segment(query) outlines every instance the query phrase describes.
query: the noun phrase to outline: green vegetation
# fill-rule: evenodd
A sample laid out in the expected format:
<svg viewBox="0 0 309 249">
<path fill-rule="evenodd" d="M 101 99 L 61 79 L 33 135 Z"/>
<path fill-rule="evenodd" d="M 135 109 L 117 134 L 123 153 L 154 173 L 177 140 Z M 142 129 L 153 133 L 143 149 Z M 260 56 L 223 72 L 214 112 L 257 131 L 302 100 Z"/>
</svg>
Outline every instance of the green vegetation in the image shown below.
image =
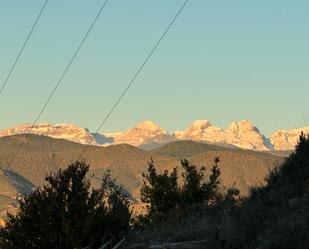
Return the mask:
<svg viewBox="0 0 309 249">
<path fill-rule="evenodd" d="M 119 239 L 122 232 L 126 232 L 129 228 L 130 214 L 127 198 L 121 193 L 121 189 L 112 181 L 109 174 L 106 174 L 99 189 L 94 189 L 90 190 L 90 181 L 85 177 L 90 167 L 84 162 L 77 162 L 70 165 L 64 170 L 60 170 L 56 173 L 52 174 L 46 178 L 47 183 L 42 187 L 38 188 L 31 194 L 22 196 L 19 200 L 20 206 L 16 215 L 9 215 L 7 223 L 5 228 L 2 232 L 0 238 L 0 247 L 3 249 L 33 249 L 82 248 L 89 246 L 94 249 L 102 245 L 106 237 L 110 234 Z"/>
<path fill-rule="evenodd" d="M 207 170 L 203 167 L 198 170 L 196 166 L 189 163 L 189 161 L 185 159 L 181 160 L 181 166 L 183 171 L 182 176 L 182 184 L 179 184 L 178 173 L 177 168 L 174 168 L 171 173 L 166 170 L 158 174 L 153 161 L 150 162 L 148 168 L 148 172 L 143 174 L 144 183 L 141 189 L 141 199 L 142 201 L 150 204 L 147 215 L 137 217 L 137 226 L 149 226 L 166 221 L 171 217 L 171 213 L 177 214 L 182 217 L 194 205 L 199 204 L 207 207 L 211 207 L 219 200 L 226 198 L 227 195 L 231 196 L 231 189 L 225 194 L 220 193 L 220 179 L 219 158 L 216 157 L 209 176 L 207 180 L 204 172 Z M 240 193 L 236 191 L 235 194 Z"/>
</svg>

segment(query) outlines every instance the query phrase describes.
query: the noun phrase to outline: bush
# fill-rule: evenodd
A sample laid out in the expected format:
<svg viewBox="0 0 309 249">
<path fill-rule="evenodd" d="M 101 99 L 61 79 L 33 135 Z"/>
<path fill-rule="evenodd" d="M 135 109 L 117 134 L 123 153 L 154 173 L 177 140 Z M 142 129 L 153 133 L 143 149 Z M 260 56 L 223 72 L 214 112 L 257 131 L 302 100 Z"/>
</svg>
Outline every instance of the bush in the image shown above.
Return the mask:
<svg viewBox="0 0 309 249">
<path fill-rule="evenodd" d="M 150 204 L 147 216 L 137 218 L 139 226 L 141 222 L 147 224 L 159 221 L 161 222 L 172 214 L 171 213 L 182 215 L 185 211 L 188 208 L 194 204 L 203 203 L 207 205 L 212 205 L 220 195 L 219 192 L 220 179 L 219 158 L 216 158 L 208 179 L 206 179 L 204 172 L 206 168 L 197 169 L 195 165 L 191 165 L 188 160 L 185 159 L 181 160 L 183 184 L 179 186 L 178 179 L 178 171 L 175 167 L 171 173 L 166 170 L 161 173 L 158 173 L 152 160 L 149 164 L 148 168 L 148 172 L 143 174 L 144 182 L 141 191 L 141 200 Z"/>
<path fill-rule="evenodd" d="M 46 178 L 47 183 L 42 187 L 37 189 L 31 194 L 27 196 L 22 196 L 19 200 L 20 206 L 16 216 L 8 215 L 8 220 L 5 228 L 2 232 L 0 246 L 3 249 L 39 249 L 82 248 L 88 246 L 91 248 L 98 248 L 104 241 L 104 236 L 111 233 L 116 237 L 118 237 L 129 228 L 130 213 L 126 197 L 122 195 L 121 190 L 113 182 L 108 174 L 103 178 L 102 188 L 90 190 L 90 181 L 85 177 L 90 167 L 84 162 L 77 161 L 64 170 L 60 170 L 56 173 L 52 174 Z"/>
</svg>

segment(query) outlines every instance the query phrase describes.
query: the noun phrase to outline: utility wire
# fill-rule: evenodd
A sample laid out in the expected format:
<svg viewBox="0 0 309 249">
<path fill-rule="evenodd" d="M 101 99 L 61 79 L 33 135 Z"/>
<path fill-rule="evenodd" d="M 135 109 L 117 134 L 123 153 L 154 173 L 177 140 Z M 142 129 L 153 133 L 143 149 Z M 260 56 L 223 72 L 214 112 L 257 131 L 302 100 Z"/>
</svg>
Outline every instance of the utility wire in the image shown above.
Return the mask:
<svg viewBox="0 0 309 249">
<path fill-rule="evenodd" d="M 105 0 L 95 17 L 87 31 L 76 50 L 57 82 L 52 91 L 46 100 L 43 106 L 36 117 L 35 120 L 30 128 L 29 132 L 26 135 L 26 137 L 19 146 L 16 152 L 13 156 L 11 160 L 8 165 L 10 166 L 14 161 L 17 156 L 20 152 L 26 141 L 31 132 L 37 123 L 39 119 L 45 110 L 49 103 L 59 86 L 62 82 L 65 76 L 72 64 L 83 45 L 88 37 L 93 28 L 107 4 L 109 0 Z"/>
<path fill-rule="evenodd" d="M 189 0 L 186 0 L 182 5 L 172 20 L 167 27 L 164 32 L 151 50 L 150 52 L 142 64 L 129 82 L 129 83 L 118 98 L 106 116 L 97 129 L 94 135 L 94 138 L 102 128 L 106 122 L 112 114 L 121 101 L 135 81 L 143 69 L 144 67 L 150 59 L 155 51 L 158 47 L 175 22 L 178 17 L 181 13 L 187 4 Z M 80 160 L 90 144 L 90 141 L 82 151 L 78 160 Z"/>
<path fill-rule="evenodd" d="M 1 95 L 11 76 L 26 46 L 30 38 L 42 15 L 47 4 L 49 0 L 45 0 L 45 1 L 35 21 L 22 46 L 18 54 L 5 79 L 0 89 L 0 95 Z"/>
</svg>

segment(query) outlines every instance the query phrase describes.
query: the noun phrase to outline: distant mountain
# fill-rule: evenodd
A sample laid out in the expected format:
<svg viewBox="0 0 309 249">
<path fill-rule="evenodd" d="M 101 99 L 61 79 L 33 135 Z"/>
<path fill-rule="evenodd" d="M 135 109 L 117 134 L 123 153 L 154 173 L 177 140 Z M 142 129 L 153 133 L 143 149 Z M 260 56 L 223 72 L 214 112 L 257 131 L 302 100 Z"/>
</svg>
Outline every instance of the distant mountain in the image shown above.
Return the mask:
<svg viewBox="0 0 309 249">
<path fill-rule="evenodd" d="M 89 130 L 85 128 L 81 128 L 72 124 L 57 124 L 53 125 L 48 123 L 40 123 L 32 127 L 32 124 L 25 124 L 12 128 L 5 129 L 0 131 L 0 137 L 30 133 L 40 135 L 48 136 L 54 138 L 59 138 L 83 144 L 88 144 L 95 145 L 97 144 L 96 140 L 89 131 Z"/>
<path fill-rule="evenodd" d="M 253 125 L 250 121 L 245 120 L 243 121 L 237 122 L 233 122 L 230 126 L 226 131 L 227 136 L 226 143 L 228 144 L 232 144 L 241 148 L 245 149 L 262 151 L 267 150 L 272 150 L 273 146 L 270 142 L 265 136 L 261 134 L 258 128 Z"/>
<path fill-rule="evenodd" d="M 189 140 L 204 141 L 218 143 L 224 143 L 226 139 L 226 135 L 225 131 L 220 128 L 217 127 L 212 125 L 208 120 L 196 120 L 190 127 L 184 131 L 179 131 L 174 133 L 176 138 L 180 139 Z"/>
<path fill-rule="evenodd" d="M 162 128 L 158 125 L 148 120 L 147 120 L 138 124 L 134 127 L 122 133 L 116 133 L 114 137 L 113 136 L 114 142 L 114 144 L 128 144 L 132 145 L 137 146 L 144 144 L 147 140 L 152 139 L 159 136 L 166 135 L 168 134 L 167 131 Z M 104 135 L 107 136 L 107 134 Z"/>
<path fill-rule="evenodd" d="M 198 120 L 193 123 L 191 127 L 186 130 L 182 132 L 175 132 L 175 137 L 179 139 L 189 140 L 204 141 L 214 143 L 222 143 L 234 145 L 241 148 L 246 149 L 262 151 L 267 150 L 271 150 L 273 147 L 268 140 L 259 131 L 251 122 L 246 120 L 238 122 L 233 122 L 228 129 L 224 130 L 213 125 L 207 120 Z"/>
<path fill-rule="evenodd" d="M 279 130 L 271 136 L 271 142 L 276 150 L 294 150 L 298 142 L 300 134 L 303 132 L 305 134 L 309 134 L 309 127 L 305 127 L 303 128 L 293 129 L 289 131 L 285 130 Z"/>
<path fill-rule="evenodd" d="M 207 120 L 196 120 L 190 127 L 183 131 L 177 131 L 171 134 L 163 128 L 149 120 L 146 120 L 123 132 L 108 133 L 104 132 L 95 134 L 85 128 L 81 128 L 72 124 L 55 124 L 43 123 L 35 125 L 32 130 L 30 124 L 26 124 L 11 128 L 0 130 L 0 137 L 29 133 L 40 135 L 48 136 L 53 138 L 64 139 L 82 144 L 102 146 L 107 146 L 121 144 L 127 144 L 139 147 L 146 150 L 150 150 L 171 142 L 179 140 L 184 140 L 197 141 L 226 146 L 235 146 L 239 148 L 258 151 L 290 150 L 294 150 L 301 132 L 309 133 L 309 127 L 305 128 L 295 129 L 290 131 L 280 130 L 271 136 L 271 139 L 266 138 L 250 121 L 246 120 L 238 122 L 233 122 L 226 130 L 215 126 Z"/>
</svg>

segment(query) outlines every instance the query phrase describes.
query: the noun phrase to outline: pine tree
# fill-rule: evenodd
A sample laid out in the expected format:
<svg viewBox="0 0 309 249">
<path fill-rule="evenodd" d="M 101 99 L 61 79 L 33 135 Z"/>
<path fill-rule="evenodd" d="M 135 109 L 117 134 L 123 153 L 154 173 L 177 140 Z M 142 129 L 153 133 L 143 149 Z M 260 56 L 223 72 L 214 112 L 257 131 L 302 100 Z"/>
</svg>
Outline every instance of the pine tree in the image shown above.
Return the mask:
<svg viewBox="0 0 309 249">
<path fill-rule="evenodd" d="M 219 197 L 220 179 L 221 172 L 219 166 L 220 159 L 221 158 L 217 157 L 214 159 L 214 163 L 211 169 L 211 172 L 209 177 L 209 181 L 206 183 L 205 188 L 206 194 L 205 192 L 206 198 L 206 200 L 208 203 L 213 202 Z"/>
<path fill-rule="evenodd" d="M 196 166 L 190 164 L 188 160 L 184 159 L 182 161 L 181 159 L 181 164 L 184 171 L 182 174 L 183 179 L 184 183 L 182 189 L 182 201 L 184 205 L 189 206 L 187 205 L 191 205 L 194 203 L 200 203 L 204 201 L 206 192 L 205 192 L 207 184 L 204 181 L 204 174 L 205 168 L 203 167 L 199 170 L 197 170 Z"/>
<path fill-rule="evenodd" d="M 150 161 L 148 167 L 148 173 L 143 175 L 144 181 L 143 185 L 141 189 L 141 201 L 151 203 L 148 216 L 152 220 L 165 218 L 169 211 L 177 205 L 180 201 L 180 190 L 177 181 L 178 179 L 177 168 L 174 168 L 170 175 L 167 170 L 166 170 L 161 173 L 157 173 L 157 169 L 156 171 L 153 160 Z"/>
<path fill-rule="evenodd" d="M 198 170 L 196 166 L 189 163 L 189 161 L 185 159 L 181 160 L 181 165 L 184 170 L 182 174 L 183 180 L 183 185 L 180 186 L 178 182 L 178 173 L 177 168 L 174 168 L 170 174 L 166 170 L 161 173 L 158 173 L 152 159 L 148 166 L 148 172 L 143 174 L 144 182 L 141 191 L 141 199 L 142 201 L 150 204 L 147 217 L 140 217 L 139 223 L 142 222 L 150 223 L 157 220 L 161 220 L 169 215 L 171 211 L 177 207 L 184 210 L 194 204 L 201 203 L 208 205 L 216 201 L 219 196 L 220 177 L 219 158 L 216 158 L 208 179 L 207 180 L 204 173 L 206 168 L 202 168 Z"/>
</svg>

